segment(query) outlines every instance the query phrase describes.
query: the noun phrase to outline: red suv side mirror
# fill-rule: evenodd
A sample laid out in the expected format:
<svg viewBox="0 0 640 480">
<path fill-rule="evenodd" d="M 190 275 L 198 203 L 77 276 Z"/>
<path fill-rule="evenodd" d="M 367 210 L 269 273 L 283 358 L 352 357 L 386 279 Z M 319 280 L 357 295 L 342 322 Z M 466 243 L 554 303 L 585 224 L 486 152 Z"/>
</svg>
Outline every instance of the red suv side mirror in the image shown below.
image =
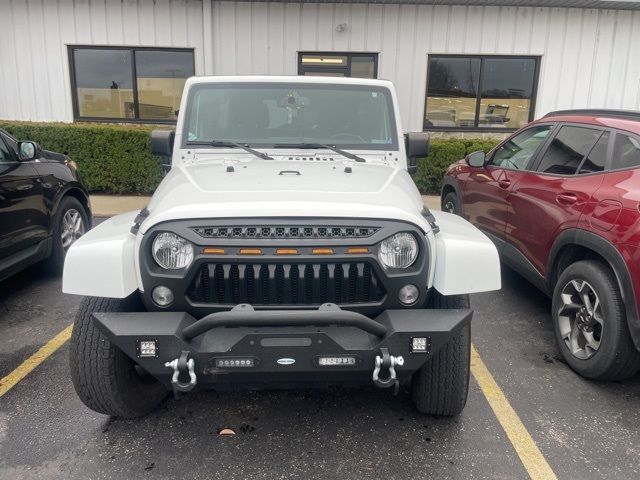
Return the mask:
<svg viewBox="0 0 640 480">
<path fill-rule="evenodd" d="M 484 151 L 477 151 L 467 155 L 465 158 L 466 163 L 470 166 L 476 168 L 480 168 L 484 166 L 486 158 L 486 155 Z"/>
</svg>

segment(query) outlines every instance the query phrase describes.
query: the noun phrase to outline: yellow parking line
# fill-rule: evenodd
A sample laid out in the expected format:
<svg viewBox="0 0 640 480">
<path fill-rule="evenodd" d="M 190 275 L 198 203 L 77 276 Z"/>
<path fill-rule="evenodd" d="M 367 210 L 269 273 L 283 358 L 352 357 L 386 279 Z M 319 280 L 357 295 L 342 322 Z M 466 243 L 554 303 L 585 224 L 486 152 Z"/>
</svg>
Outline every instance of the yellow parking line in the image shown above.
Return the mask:
<svg viewBox="0 0 640 480">
<path fill-rule="evenodd" d="M 43 346 L 9 374 L 0 380 L 0 398 L 12 388 L 43 362 L 66 342 L 70 338 L 73 325 L 69 325 Z"/>
<path fill-rule="evenodd" d="M 498 420 L 505 432 L 532 480 L 557 480 L 556 476 L 517 414 L 485 365 L 474 346 L 471 346 L 471 371 Z"/>
</svg>

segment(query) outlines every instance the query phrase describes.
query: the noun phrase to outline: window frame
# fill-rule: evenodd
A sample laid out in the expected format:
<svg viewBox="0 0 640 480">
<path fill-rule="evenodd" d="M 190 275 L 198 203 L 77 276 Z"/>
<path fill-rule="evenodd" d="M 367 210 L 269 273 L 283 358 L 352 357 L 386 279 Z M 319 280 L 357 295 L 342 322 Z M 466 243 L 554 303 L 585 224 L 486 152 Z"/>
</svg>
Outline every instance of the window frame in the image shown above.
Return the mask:
<svg viewBox="0 0 640 480">
<path fill-rule="evenodd" d="M 3 130 L 0 130 L 0 143 L 7 151 L 11 159 L 5 160 L 0 160 L 0 163 L 4 164 L 13 163 L 17 163 L 20 161 L 16 151 L 8 142 L 9 139 L 13 139 L 17 145 L 17 141 L 7 132 Z"/>
<path fill-rule="evenodd" d="M 385 97 L 389 111 L 389 120 L 391 129 L 394 133 L 391 144 L 369 144 L 371 146 L 342 144 L 338 145 L 341 149 L 348 150 L 377 151 L 382 150 L 390 152 L 396 152 L 400 150 L 399 137 L 401 133 L 398 129 L 395 116 L 393 113 L 393 102 L 392 93 L 386 86 L 371 86 L 335 84 L 322 84 L 323 88 L 338 90 L 344 88 L 355 90 L 367 90 L 371 88 L 382 92 Z M 185 118 L 188 119 L 192 117 L 193 105 L 196 92 L 212 87 L 229 88 L 251 88 L 268 86 L 274 88 L 293 89 L 300 86 L 298 83 L 278 82 L 265 84 L 264 82 L 244 82 L 240 83 L 234 82 L 211 82 L 209 83 L 200 83 L 196 84 L 191 87 L 185 108 Z M 183 126 L 182 135 L 182 142 L 180 148 L 185 149 L 205 149 L 218 148 L 205 145 L 195 145 L 190 143 L 188 139 L 188 134 L 189 124 L 185 121 Z M 273 148 L 272 143 L 265 144 L 251 143 L 251 146 L 255 148 Z"/>
<path fill-rule="evenodd" d="M 503 128 L 479 127 L 480 107 L 482 96 L 482 84 L 485 59 L 515 59 L 513 60 L 531 59 L 535 61 L 533 84 L 528 120 L 528 124 L 534 120 L 537 101 L 541 61 L 541 55 L 483 55 L 477 54 L 473 55 L 457 54 L 427 54 L 427 61 L 426 84 L 423 115 L 422 119 L 424 131 L 450 131 L 457 132 L 461 131 L 470 132 L 516 132 L 524 127 L 514 128 Z M 480 59 L 480 66 L 476 99 L 474 123 L 474 127 L 438 127 L 426 125 L 427 106 L 429 95 L 429 68 L 431 59 L 437 58 L 452 58 L 463 59 L 467 58 Z"/>
<path fill-rule="evenodd" d="M 611 156 L 613 145 L 612 140 L 614 129 L 608 128 L 586 123 L 564 122 L 558 122 L 552 134 L 545 143 L 542 150 L 538 153 L 537 157 L 532 165 L 532 172 L 538 175 L 561 178 L 584 177 L 596 175 L 601 175 L 608 172 L 611 164 Z M 552 141 L 553 141 L 564 126 L 590 129 L 599 131 L 600 135 L 582 159 L 576 170 L 573 174 L 563 174 L 543 172 L 538 171 L 544 155 Z M 586 157 L 592 152 L 601 137 L 605 132 L 609 132 L 609 137 L 606 158 L 603 171 L 584 173 L 580 174 L 579 171 L 584 162 Z"/>
<path fill-rule="evenodd" d="M 147 47 L 106 45 L 67 45 L 69 67 L 73 117 L 75 121 L 102 123 L 156 124 L 175 125 L 178 120 L 142 119 L 139 118 L 139 105 L 137 79 L 136 59 L 135 52 L 137 51 L 183 52 L 192 54 L 193 68 L 194 75 L 196 74 L 195 63 L 195 48 L 155 47 Z M 78 100 L 74 51 L 77 50 L 127 50 L 131 52 L 131 65 L 134 113 L 136 117 L 131 119 L 116 117 L 95 117 L 81 116 L 79 113 L 79 104 Z"/>
<path fill-rule="evenodd" d="M 517 172 L 530 172 L 535 171 L 533 168 L 537 163 L 542 151 L 546 150 L 549 139 L 554 137 L 558 129 L 558 124 L 554 122 L 541 122 L 534 125 L 528 125 L 516 130 L 507 138 L 494 147 L 487 155 L 487 167 L 497 168 Z M 514 169 L 496 165 L 492 163 L 497 152 L 513 138 L 530 129 L 549 126 L 549 132 L 533 153 L 525 168 L 521 169 Z"/>
<path fill-rule="evenodd" d="M 599 173 L 615 172 L 619 172 L 638 169 L 640 168 L 640 166 L 635 166 L 613 169 L 613 163 L 614 159 L 613 156 L 615 148 L 615 140 L 618 135 L 623 135 L 634 139 L 640 143 L 640 136 L 632 132 L 622 130 L 614 129 L 610 129 L 610 135 L 608 148 L 607 153 L 607 161 L 604 172 Z"/>
<path fill-rule="evenodd" d="M 328 56 L 347 56 L 347 66 L 334 66 L 320 67 L 321 68 L 326 68 L 326 72 L 341 72 L 346 70 L 348 74 L 343 78 L 360 78 L 351 76 L 352 64 L 352 57 L 373 57 L 374 65 L 374 75 L 371 79 L 378 79 L 378 72 L 379 52 L 364 52 L 324 51 L 298 51 L 298 61 L 297 76 L 304 76 L 304 71 L 305 67 L 302 62 L 303 56 L 307 55 Z M 312 66 L 315 68 L 319 67 L 318 65 Z"/>
</svg>

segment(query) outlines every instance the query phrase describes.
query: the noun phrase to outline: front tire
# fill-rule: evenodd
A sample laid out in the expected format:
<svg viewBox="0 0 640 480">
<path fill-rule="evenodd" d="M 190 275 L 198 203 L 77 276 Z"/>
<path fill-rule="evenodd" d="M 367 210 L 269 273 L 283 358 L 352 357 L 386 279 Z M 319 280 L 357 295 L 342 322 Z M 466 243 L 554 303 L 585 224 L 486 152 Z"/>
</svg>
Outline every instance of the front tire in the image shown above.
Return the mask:
<svg viewBox="0 0 640 480">
<path fill-rule="evenodd" d="M 61 200 L 56 213 L 53 218 L 52 241 L 53 239 L 52 252 L 48 262 L 50 269 L 55 272 L 61 272 L 63 267 L 66 254 L 71 245 L 87 231 L 90 225 L 87 211 L 77 198 L 70 196 L 66 196 Z"/>
<path fill-rule="evenodd" d="M 583 377 L 595 380 L 622 380 L 633 376 L 640 368 L 640 352 L 635 348 L 628 329 L 625 309 L 617 282 L 611 269 L 604 262 L 593 260 L 586 260 L 573 263 L 560 274 L 553 293 L 552 314 L 556 339 L 561 352 L 570 367 Z"/>
<path fill-rule="evenodd" d="M 449 192 L 443 197 L 442 202 L 442 209 L 443 211 L 457 215 L 461 215 L 460 200 L 455 192 Z"/>
<path fill-rule="evenodd" d="M 72 381 L 78 396 L 85 405 L 96 412 L 117 417 L 131 418 L 145 415 L 153 411 L 168 394 L 167 389 L 153 378 L 141 371 L 134 361 L 112 344 L 106 338 L 96 327 L 92 318 L 92 312 L 109 312 L 136 311 L 141 308 L 139 298 L 135 295 L 126 299 L 85 297 L 82 301 L 75 319 L 70 345 L 70 365 Z"/>
<path fill-rule="evenodd" d="M 414 373 L 412 381 L 412 400 L 418 411 L 426 414 L 444 416 L 453 416 L 461 413 L 467 402 L 470 366 L 471 329 L 469 323 L 450 338 L 448 342 L 423 365 L 420 370 Z M 434 290 L 427 308 L 436 309 L 462 309 L 469 308 L 469 295 L 444 296 Z"/>
</svg>

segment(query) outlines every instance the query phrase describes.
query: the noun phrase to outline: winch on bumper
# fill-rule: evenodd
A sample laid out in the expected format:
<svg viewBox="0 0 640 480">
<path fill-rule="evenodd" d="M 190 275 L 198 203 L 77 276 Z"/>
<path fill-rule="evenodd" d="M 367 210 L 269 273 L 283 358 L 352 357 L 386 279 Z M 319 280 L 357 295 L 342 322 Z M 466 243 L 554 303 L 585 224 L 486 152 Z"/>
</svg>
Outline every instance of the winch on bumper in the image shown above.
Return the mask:
<svg viewBox="0 0 640 480">
<path fill-rule="evenodd" d="M 343 310 L 334 304 L 325 304 L 316 310 L 256 310 L 249 304 L 240 304 L 230 311 L 213 313 L 199 320 L 184 312 L 93 313 L 94 322 L 112 343 L 168 388 L 177 391 L 188 391 L 194 388 L 281 388 L 373 383 L 380 387 L 390 387 L 409 380 L 413 374 L 456 333 L 471 321 L 472 309 L 421 309 L 387 310 L 373 319 L 356 312 Z"/>
</svg>

